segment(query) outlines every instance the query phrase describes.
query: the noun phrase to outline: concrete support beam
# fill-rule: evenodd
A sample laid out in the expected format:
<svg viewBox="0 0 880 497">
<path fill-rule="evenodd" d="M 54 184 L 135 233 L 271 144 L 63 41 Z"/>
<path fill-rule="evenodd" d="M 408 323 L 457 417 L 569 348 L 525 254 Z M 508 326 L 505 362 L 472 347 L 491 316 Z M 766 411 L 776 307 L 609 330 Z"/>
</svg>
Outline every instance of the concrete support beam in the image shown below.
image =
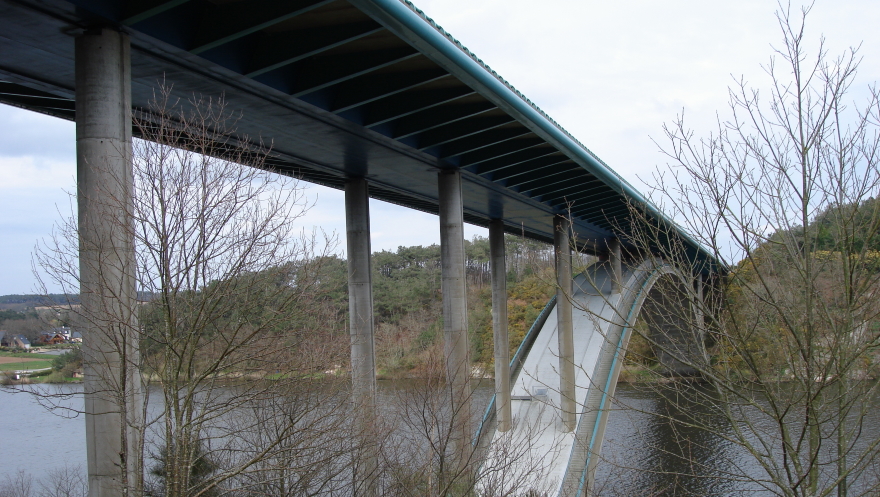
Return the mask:
<svg viewBox="0 0 880 497">
<path fill-rule="evenodd" d="M 608 241 L 609 259 L 612 274 L 613 286 L 612 293 L 618 293 L 622 292 L 623 280 L 621 253 L 621 246 L 618 238 L 610 238 Z"/>
<path fill-rule="evenodd" d="M 362 457 L 356 472 L 356 495 L 378 496 L 376 480 L 378 468 L 378 445 L 375 439 L 376 399 L 376 375 L 375 362 L 370 229 L 368 184 L 365 178 L 350 178 L 345 183 L 346 239 L 347 245 L 351 350 L 352 399 L 362 423 L 363 447 Z"/>
<path fill-rule="evenodd" d="M 507 306 L 508 296 L 506 282 L 507 277 L 506 260 L 506 252 L 503 221 L 499 219 L 492 219 L 489 224 L 490 268 L 492 282 L 492 307 L 494 350 L 497 430 L 503 432 L 508 431 L 511 427 L 512 419 L 511 408 L 510 367 Z"/>
<path fill-rule="evenodd" d="M 81 308 L 83 319 L 84 392 L 89 496 L 104 497 L 140 494 L 139 414 L 142 407 L 142 392 L 139 374 L 134 245 L 131 221 L 132 194 L 134 189 L 131 156 L 130 46 L 127 35 L 108 29 L 97 29 L 76 38 L 75 51 L 77 182 Z"/>
<path fill-rule="evenodd" d="M 554 240 L 555 260 L 557 279 L 557 307 L 560 389 L 562 426 L 564 431 L 573 431 L 576 425 L 575 367 L 574 363 L 572 311 L 571 295 L 572 285 L 572 262 L 570 244 L 570 222 L 565 216 L 555 216 L 554 221 Z"/>
<path fill-rule="evenodd" d="M 469 459 L 468 454 L 472 432 L 471 425 L 471 407 L 470 368 L 467 307 L 466 276 L 463 225 L 463 208 L 461 186 L 461 176 L 459 171 L 441 171 L 438 176 L 440 236 L 441 241 L 442 305 L 444 336 L 445 365 L 448 389 L 450 388 L 451 408 L 454 418 L 451 437 L 457 464 L 464 464 Z"/>
</svg>

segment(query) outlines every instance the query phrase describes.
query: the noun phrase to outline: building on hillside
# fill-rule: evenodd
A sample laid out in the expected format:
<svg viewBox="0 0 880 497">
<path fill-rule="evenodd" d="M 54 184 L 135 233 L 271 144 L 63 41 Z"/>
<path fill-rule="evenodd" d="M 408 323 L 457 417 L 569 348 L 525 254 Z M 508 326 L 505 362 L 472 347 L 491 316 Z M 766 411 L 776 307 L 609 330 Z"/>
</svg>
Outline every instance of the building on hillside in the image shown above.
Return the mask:
<svg viewBox="0 0 880 497">
<path fill-rule="evenodd" d="M 63 334 L 54 332 L 43 332 L 36 340 L 35 344 L 40 345 L 53 345 L 66 343 L 68 340 Z"/>
<path fill-rule="evenodd" d="M 42 345 L 52 345 L 71 342 L 72 332 L 71 327 L 63 326 L 53 328 L 47 331 L 42 332 L 36 341 L 37 344 Z"/>
<path fill-rule="evenodd" d="M 3 337 L 0 337 L 0 346 L 8 347 L 13 348 L 18 348 L 26 350 L 30 349 L 31 345 L 30 341 L 23 335 L 19 334 L 10 334 L 6 332 L 1 332 Z"/>
</svg>

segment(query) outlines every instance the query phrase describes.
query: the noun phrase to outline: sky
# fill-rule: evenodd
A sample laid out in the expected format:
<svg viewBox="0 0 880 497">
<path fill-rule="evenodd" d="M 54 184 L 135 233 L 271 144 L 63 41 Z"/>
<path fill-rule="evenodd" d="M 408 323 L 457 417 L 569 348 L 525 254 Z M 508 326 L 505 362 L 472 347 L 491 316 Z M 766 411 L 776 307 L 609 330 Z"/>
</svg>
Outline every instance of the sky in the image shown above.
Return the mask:
<svg viewBox="0 0 880 497">
<path fill-rule="evenodd" d="M 774 0 L 671 0 L 619 0 L 611 3 L 594 0 L 416 0 L 415 4 L 552 117 L 639 190 L 648 190 L 654 169 L 666 165 L 658 146 L 663 144 L 662 126 L 683 112 L 687 124 L 699 136 L 709 134 L 718 115 L 725 116 L 729 86 L 742 77 L 753 87 L 766 87 L 767 79 L 762 69 L 782 40 L 774 12 L 780 8 Z M 71 212 L 71 196 L 75 182 L 74 124 L 0 104 L 0 295 L 33 292 L 36 286 L 30 263 L 35 245 L 50 235 L 55 222 Z M 851 98 L 863 96 L 868 85 L 880 79 L 880 30 L 875 29 L 880 7 L 876 0 L 817 0 L 807 21 L 806 37 L 813 49 L 823 35 L 830 55 L 840 54 L 849 47 L 858 46 L 863 59 Z M 399 246 L 439 244 L 437 217 L 376 201 L 371 202 L 372 245 L 374 250 L 395 250 Z M 300 221 L 302 229 L 320 228 L 344 238 L 343 194 L 338 191 L 311 184 L 306 193 L 316 204 Z M 466 237 L 486 236 L 486 229 L 467 225 Z M 792 1 L 793 12 L 803 4 Z"/>
</svg>

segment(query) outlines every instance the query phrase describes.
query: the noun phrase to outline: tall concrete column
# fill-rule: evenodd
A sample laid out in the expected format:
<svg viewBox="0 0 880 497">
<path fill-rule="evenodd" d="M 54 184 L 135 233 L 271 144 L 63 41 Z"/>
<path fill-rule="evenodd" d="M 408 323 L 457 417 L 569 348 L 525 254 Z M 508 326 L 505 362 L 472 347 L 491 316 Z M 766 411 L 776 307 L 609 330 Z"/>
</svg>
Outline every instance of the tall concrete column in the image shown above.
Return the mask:
<svg viewBox="0 0 880 497">
<path fill-rule="evenodd" d="M 575 373 L 573 343 L 572 305 L 570 298 L 572 286 L 572 263 L 569 232 L 570 228 L 570 221 L 565 216 L 555 216 L 554 221 L 554 240 L 555 260 L 557 279 L 557 306 L 559 366 L 562 426 L 565 431 L 570 431 L 574 430 L 576 423 Z"/>
<path fill-rule="evenodd" d="M 510 367 L 507 306 L 508 296 L 506 282 L 507 277 L 506 260 L 506 252 L 503 221 L 499 219 L 492 219 L 489 224 L 490 268 L 492 280 L 492 308 L 495 374 L 496 414 L 498 431 L 504 432 L 510 430 L 512 419 L 511 408 Z"/>
<path fill-rule="evenodd" d="M 345 187 L 346 228 L 351 350 L 352 398 L 358 415 L 362 423 L 364 450 L 356 475 L 357 495 L 377 495 L 376 479 L 378 466 L 378 446 L 375 439 L 376 396 L 376 378 L 375 363 L 370 230 L 368 185 L 365 178 L 353 178 L 346 181 Z"/>
<path fill-rule="evenodd" d="M 622 271 L 621 250 L 621 246 L 618 238 L 611 238 L 608 240 L 609 258 L 611 268 L 613 284 L 613 293 L 620 293 L 622 290 L 622 281 L 623 275 Z"/>
<path fill-rule="evenodd" d="M 468 337 L 467 299 L 463 223 L 463 210 L 461 186 L 461 176 L 459 171 L 441 171 L 438 176 L 440 236 L 441 243 L 442 305 L 444 336 L 445 367 L 448 387 L 450 391 L 452 403 L 451 407 L 455 417 L 451 436 L 457 464 L 464 464 L 468 458 L 467 453 L 470 447 L 471 427 L 471 404 L 469 342 Z"/>
<path fill-rule="evenodd" d="M 108 29 L 96 29 L 78 37 L 75 43 L 77 185 L 81 308 L 83 323 L 84 392 L 89 493 L 91 497 L 139 495 L 140 456 L 139 451 L 139 414 L 142 407 L 142 393 L 138 368 L 134 243 L 131 222 L 133 183 L 131 152 L 130 46 L 127 35 Z"/>
</svg>

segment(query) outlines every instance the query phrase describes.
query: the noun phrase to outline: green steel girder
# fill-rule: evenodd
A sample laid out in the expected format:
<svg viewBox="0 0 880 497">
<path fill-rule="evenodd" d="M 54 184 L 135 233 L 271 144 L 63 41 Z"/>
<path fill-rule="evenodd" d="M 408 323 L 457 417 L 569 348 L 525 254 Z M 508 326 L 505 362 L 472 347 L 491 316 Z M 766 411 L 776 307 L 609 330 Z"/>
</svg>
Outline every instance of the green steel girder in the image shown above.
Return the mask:
<svg viewBox="0 0 880 497">
<path fill-rule="evenodd" d="M 546 143 L 544 146 L 530 148 L 508 157 L 507 156 L 482 162 L 473 168 L 474 172 L 481 175 L 488 174 L 506 168 L 521 164 L 531 160 L 558 153 L 558 150 Z"/>
<path fill-rule="evenodd" d="M 385 29 L 370 19 L 358 23 L 336 26 L 307 29 L 260 36 L 254 41 L 253 46 L 248 52 L 249 56 L 245 65 L 245 76 L 253 78 L 262 74 L 356 41 Z"/>
<path fill-rule="evenodd" d="M 629 212 L 625 207 L 618 206 L 603 208 L 586 208 L 578 210 L 577 206 L 576 202 L 570 212 L 572 216 L 588 218 L 592 223 L 601 225 L 602 222 L 611 222 L 612 219 L 616 220 L 619 217 Z"/>
<path fill-rule="evenodd" d="M 495 159 L 501 159 L 522 153 L 536 147 L 540 147 L 546 144 L 544 140 L 537 137 L 531 137 L 505 141 L 498 144 L 486 147 L 483 149 L 458 156 L 460 167 L 469 167 L 488 162 Z"/>
<path fill-rule="evenodd" d="M 396 94 L 353 109 L 353 111 L 361 113 L 361 124 L 368 127 L 384 123 L 446 104 L 454 102 L 464 97 L 475 94 L 472 89 L 463 85 L 441 88 L 420 89 Z"/>
<path fill-rule="evenodd" d="M 540 198 L 542 202 L 549 203 L 561 197 L 569 197 L 604 185 L 598 178 L 583 177 L 575 181 L 571 181 L 567 184 L 563 185 L 555 185 L 534 189 L 524 193 L 534 198 Z"/>
<path fill-rule="evenodd" d="M 452 123 L 458 122 L 484 113 L 496 109 L 495 105 L 490 102 L 484 100 L 440 108 L 407 116 L 387 124 L 393 127 L 393 138 L 399 139 L 411 136 Z"/>
<path fill-rule="evenodd" d="M 302 61 L 259 76 L 255 79 L 275 87 L 295 97 L 299 97 L 316 91 L 369 73 L 390 65 L 419 56 L 417 52 L 409 46 L 390 48 L 365 54 L 351 53 L 314 57 Z M 277 81 L 281 88 L 272 83 Z"/>
<path fill-rule="evenodd" d="M 535 136 L 533 132 L 518 124 L 511 126 L 496 128 L 481 132 L 456 140 L 451 141 L 439 148 L 439 157 L 444 158 L 459 156 L 511 140 L 528 137 Z"/>
<path fill-rule="evenodd" d="M 598 223 L 607 217 L 615 217 L 628 214 L 626 206 L 607 201 L 594 201 L 592 202 L 580 200 L 571 200 L 570 203 L 561 203 L 556 205 L 566 210 L 573 216 L 588 220 L 594 223 Z"/>
<path fill-rule="evenodd" d="M 598 208 L 610 208 L 614 203 L 615 199 L 612 197 L 605 197 L 599 192 L 600 188 L 594 188 L 592 192 L 586 192 L 578 191 L 556 196 L 550 199 L 535 198 L 544 204 L 553 206 L 554 208 L 567 210 L 572 206 L 576 204 L 579 209 L 588 205 Z"/>
<path fill-rule="evenodd" d="M 518 177 L 529 178 L 537 177 L 539 170 L 543 172 L 555 167 L 566 167 L 565 165 L 575 163 L 569 157 L 560 152 L 552 154 L 509 166 L 495 171 L 491 173 L 491 179 L 497 182 L 507 180 Z"/>
<path fill-rule="evenodd" d="M 515 187 L 519 193 L 529 194 L 534 190 L 555 185 L 576 181 L 584 177 L 582 169 L 573 164 L 572 168 L 568 170 L 562 170 L 549 172 L 536 179 L 524 180 L 520 183 L 516 184 L 509 182 L 505 185 L 509 188 Z"/>
<path fill-rule="evenodd" d="M 215 5 L 213 9 L 207 8 L 196 20 L 197 25 L 193 27 L 194 39 L 189 51 L 194 54 L 198 54 L 256 32 L 336 1 L 332 0 L 251 0 L 247 2 L 236 2 L 219 5 Z"/>
<path fill-rule="evenodd" d="M 582 168 L 572 160 L 564 158 L 560 161 L 541 168 L 541 173 L 539 176 L 532 174 L 521 174 L 510 177 L 504 180 L 505 187 L 513 189 L 521 193 L 524 191 L 522 187 L 530 183 L 540 181 L 545 178 L 549 181 L 553 181 L 556 176 L 570 173 L 576 177 L 580 177 L 584 174 Z"/>
<path fill-rule="evenodd" d="M 562 191 L 549 194 L 544 197 L 540 197 L 540 201 L 549 205 L 557 206 L 567 202 L 576 201 L 587 199 L 590 202 L 598 202 L 613 201 L 619 197 L 615 192 L 603 184 L 599 184 L 586 190 L 582 187 L 577 188 L 570 191 Z"/>
<path fill-rule="evenodd" d="M 573 204 L 573 212 L 585 215 L 592 211 L 603 210 L 609 211 L 611 209 L 626 208 L 626 204 L 620 202 L 620 198 L 606 193 L 600 193 L 596 192 L 594 187 L 593 191 L 580 192 L 556 198 L 546 202 L 550 204 L 558 207 L 569 203 Z"/>
<path fill-rule="evenodd" d="M 127 3 L 121 24 L 126 25 L 132 25 L 154 16 L 175 8 L 188 2 L 189 0 L 133 0 Z"/>
<path fill-rule="evenodd" d="M 437 67 L 390 73 L 376 72 L 343 82 L 328 88 L 334 94 L 328 110 L 336 113 L 340 113 L 381 99 L 386 97 L 407 91 L 429 83 L 451 77 L 446 71 Z M 411 63 L 416 59 L 407 59 L 406 63 Z"/>
<path fill-rule="evenodd" d="M 419 134 L 418 139 L 418 148 L 423 151 L 443 145 L 487 131 L 517 122 L 514 119 L 499 109 L 495 109 L 468 120 L 433 129 Z"/>
</svg>

